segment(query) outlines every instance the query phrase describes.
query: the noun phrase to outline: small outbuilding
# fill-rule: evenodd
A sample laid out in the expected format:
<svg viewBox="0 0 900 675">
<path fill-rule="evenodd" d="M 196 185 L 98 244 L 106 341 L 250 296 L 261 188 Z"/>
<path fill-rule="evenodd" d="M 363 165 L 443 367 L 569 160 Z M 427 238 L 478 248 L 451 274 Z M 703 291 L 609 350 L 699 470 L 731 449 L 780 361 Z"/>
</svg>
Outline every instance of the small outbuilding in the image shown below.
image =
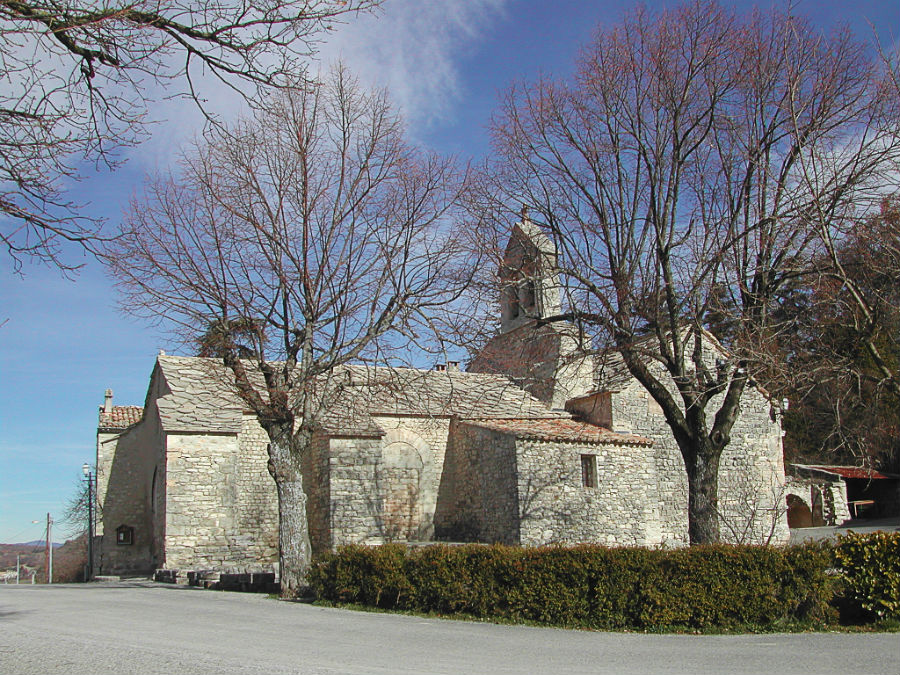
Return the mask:
<svg viewBox="0 0 900 675">
<path fill-rule="evenodd" d="M 847 520 L 888 517 L 900 514 L 900 475 L 882 472 L 862 467 L 831 465 L 790 464 L 788 482 L 788 523 L 791 528 L 827 525 L 839 525 Z"/>
</svg>

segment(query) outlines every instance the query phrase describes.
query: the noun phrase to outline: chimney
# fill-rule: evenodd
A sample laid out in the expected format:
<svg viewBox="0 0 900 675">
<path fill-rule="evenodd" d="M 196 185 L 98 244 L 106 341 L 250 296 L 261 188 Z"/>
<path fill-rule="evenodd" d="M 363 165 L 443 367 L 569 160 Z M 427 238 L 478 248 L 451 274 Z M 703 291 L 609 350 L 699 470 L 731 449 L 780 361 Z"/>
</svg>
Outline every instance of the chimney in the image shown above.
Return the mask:
<svg viewBox="0 0 900 675">
<path fill-rule="evenodd" d="M 440 372 L 444 372 L 448 369 L 446 364 L 439 363 L 441 364 L 435 364 L 434 366 L 434 370 Z"/>
<path fill-rule="evenodd" d="M 110 414 L 112 410 L 112 406 L 113 392 L 111 389 L 106 389 L 104 397 L 104 403 L 103 410 L 105 414 Z"/>
<path fill-rule="evenodd" d="M 448 361 L 447 364 L 447 370 L 453 372 L 459 372 L 460 370 L 459 365 L 459 361 Z"/>
</svg>

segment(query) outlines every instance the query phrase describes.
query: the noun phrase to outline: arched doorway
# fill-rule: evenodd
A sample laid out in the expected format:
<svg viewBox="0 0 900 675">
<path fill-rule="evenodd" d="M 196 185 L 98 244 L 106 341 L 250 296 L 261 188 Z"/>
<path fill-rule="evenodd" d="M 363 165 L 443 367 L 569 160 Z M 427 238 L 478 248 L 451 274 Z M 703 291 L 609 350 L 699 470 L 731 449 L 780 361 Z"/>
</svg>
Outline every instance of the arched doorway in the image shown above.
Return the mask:
<svg viewBox="0 0 900 675">
<path fill-rule="evenodd" d="M 787 500 L 787 513 L 788 525 L 790 529 L 811 527 L 813 523 L 812 520 L 812 512 L 810 506 L 800 496 L 793 494 L 788 494 L 786 498 Z"/>
</svg>

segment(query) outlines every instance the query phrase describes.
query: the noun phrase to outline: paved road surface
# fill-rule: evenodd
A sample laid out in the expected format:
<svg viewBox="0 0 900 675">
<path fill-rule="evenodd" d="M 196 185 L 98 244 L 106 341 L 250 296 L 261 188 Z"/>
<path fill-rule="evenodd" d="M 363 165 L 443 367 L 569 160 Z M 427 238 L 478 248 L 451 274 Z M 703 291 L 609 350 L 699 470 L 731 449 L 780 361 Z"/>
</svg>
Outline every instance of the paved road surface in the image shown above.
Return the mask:
<svg viewBox="0 0 900 675">
<path fill-rule="evenodd" d="M 795 544 L 807 541 L 834 539 L 840 535 L 852 532 L 863 534 L 877 531 L 900 532 L 900 516 L 878 519 L 860 519 L 848 521 L 840 526 L 800 528 L 790 530 L 790 543 Z"/>
<path fill-rule="evenodd" d="M 399 673 L 445 674 L 604 673 L 730 673 L 801 674 L 900 673 L 900 637 L 896 634 L 790 634 L 735 636 L 664 636 L 589 632 L 493 625 L 319 608 L 303 604 L 279 602 L 259 595 L 235 594 L 139 583 L 0 587 L 0 674 L 31 673 L 264 674 Z"/>
</svg>

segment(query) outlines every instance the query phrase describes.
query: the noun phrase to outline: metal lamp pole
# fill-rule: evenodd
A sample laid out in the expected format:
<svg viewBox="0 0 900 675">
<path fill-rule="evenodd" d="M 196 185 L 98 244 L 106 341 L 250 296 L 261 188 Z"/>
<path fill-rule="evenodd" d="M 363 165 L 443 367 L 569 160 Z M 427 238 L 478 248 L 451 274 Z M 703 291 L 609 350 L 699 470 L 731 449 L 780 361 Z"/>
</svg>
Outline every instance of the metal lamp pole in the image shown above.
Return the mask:
<svg viewBox="0 0 900 675">
<path fill-rule="evenodd" d="M 87 484 L 88 520 L 88 539 L 87 543 L 88 557 L 86 581 L 91 581 L 93 574 L 93 541 L 94 537 L 93 532 L 94 527 L 93 516 L 93 474 L 89 465 L 85 463 L 82 468 Z"/>
</svg>

